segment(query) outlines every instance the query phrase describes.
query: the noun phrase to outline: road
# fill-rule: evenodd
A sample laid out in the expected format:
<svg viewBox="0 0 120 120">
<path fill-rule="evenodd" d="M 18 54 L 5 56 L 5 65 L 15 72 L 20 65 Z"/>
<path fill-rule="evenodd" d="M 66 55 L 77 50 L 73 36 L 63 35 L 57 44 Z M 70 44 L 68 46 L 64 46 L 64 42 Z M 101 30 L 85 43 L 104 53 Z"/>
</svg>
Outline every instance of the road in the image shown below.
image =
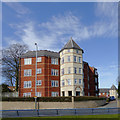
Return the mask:
<svg viewBox="0 0 120 120">
<path fill-rule="evenodd" d="M 98 108 L 113 108 L 117 107 L 117 101 L 115 100 L 116 101 L 111 101 L 107 104 L 101 107 Z"/>
</svg>

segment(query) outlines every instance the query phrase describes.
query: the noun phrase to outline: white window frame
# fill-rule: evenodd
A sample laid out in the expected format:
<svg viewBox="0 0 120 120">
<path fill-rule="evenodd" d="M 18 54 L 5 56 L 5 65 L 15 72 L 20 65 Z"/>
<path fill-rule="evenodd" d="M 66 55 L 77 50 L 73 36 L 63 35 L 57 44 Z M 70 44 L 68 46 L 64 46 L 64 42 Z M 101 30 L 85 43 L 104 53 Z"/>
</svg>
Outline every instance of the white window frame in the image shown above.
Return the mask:
<svg viewBox="0 0 120 120">
<path fill-rule="evenodd" d="M 70 62 L 70 56 L 68 56 L 68 62 Z"/>
<path fill-rule="evenodd" d="M 42 58 L 40 57 L 38 57 L 37 60 L 37 62 L 42 62 Z"/>
<path fill-rule="evenodd" d="M 81 63 L 81 57 L 77 58 L 79 59 L 79 63 Z"/>
<path fill-rule="evenodd" d="M 51 64 L 58 65 L 58 58 L 51 58 Z"/>
<path fill-rule="evenodd" d="M 77 79 L 74 79 L 74 84 L 77 84 Z"/>
<path fill-rule="evenodd" d="M 55 80 L 51 80 L 51 86 L 54 87 L 59 87 L 59 82 Z"/>
<path fill-rule="evenodd" d="M 78 68 L 74 67 L 74 74 L 77 74 L 77 69 Z"/>
<path fill-rule="evenodd" d="M 51 69 L 51 75 L 54 76 L 58 76 L 59 74 L 59 70 L 55 69 Z"/>
<path fill-rule="evenodd" d="M 65 86 L 65 82 L 66 81 L 62 80 L 62 86 Z"/>
<path fill-rule="evenodd" d="M 77 56 L 74 56 L 74 62 L 77 62 Z"/>
<path fill-rule="evenodd" d="M 55 97 L 59 96 L 59 92 L 51 92 L 51 96 L 54 97 Z"/>
<path fill-rule="evenodd" d="M 32 64 L 32 58 L 24 58 L 24 65 L 28 65 Z"/>
<path fill-rule="evenodd" d="M 42 97 L 41 92 L 37 92 L 37 97 L 41 97 L 41 95 Z"/>
<path fill-rule="evenodd" d="M 82 82 L 80 78 L 79 80 L 79 84 L 83 83 Z"/>
<path fill-rule="evenodd" d="M 71 67 L 68 67 L 68 74 L 71 74 Z"/>
<path fill-rule="evenodd" d="M 23 93 L 23 97 L 31 97 L 31 92 L 27 92 L 29 93 Z"/>
<path fill-rule="evenodd" d="M 37 81 L 36 85 L 41 86 L 42 84 L 42 80 L 37 80 Z"/>
<path fill-rule="evenodd" d="M 24 88 L 31 88 L 32 86 L 32 81 L 24 81 Z"/>
<path fill-rule="evenodd" d="M 24 72 L 24 76 L 31 76 L 32 74 L 32 70 L 30 69 L 25 69 Z"/>
<path fill-rule="evenodd" d="M 71 79 L 67 79 L 68 85 L 71 85 Z"/>
<path fill-rule="evenodd" d="M 37 69 L 37 74 L 41 74 L 42 73 L 42 69 L 40 68 Z"/>
<path fill-rule="evenodd" d="M 79 68 L 79 74 L 82 74 L 82 70 L 83 69 Z"/>
</svg>

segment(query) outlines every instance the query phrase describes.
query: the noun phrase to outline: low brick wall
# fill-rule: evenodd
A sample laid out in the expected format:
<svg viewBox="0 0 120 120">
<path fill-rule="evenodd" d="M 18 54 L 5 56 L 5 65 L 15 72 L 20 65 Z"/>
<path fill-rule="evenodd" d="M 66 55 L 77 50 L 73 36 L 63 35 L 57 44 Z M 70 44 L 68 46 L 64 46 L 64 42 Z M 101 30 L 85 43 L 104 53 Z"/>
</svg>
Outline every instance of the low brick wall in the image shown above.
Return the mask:
<svg viewBox="0 0 120 120">
<path fill-rule="evenodd" d="M 117 107 L 120 107 L 120 97 L 117 101 Z"/>
<path fill-rule="evenodd" d="M 106 101 L 104 100 L 95 100 L 93 101 L 88 101 L 72 102 L 40 102 L 38 103 L 39 107 L 39 109 L 57 109 L 55 108 L 59 109 L 72 108 L 94 108 L 105 104 Z M 35 102 L 2 102 L 2 109 L 5 110 L 21 109 L 34 109 L 35 107 Z"/>
</svg>

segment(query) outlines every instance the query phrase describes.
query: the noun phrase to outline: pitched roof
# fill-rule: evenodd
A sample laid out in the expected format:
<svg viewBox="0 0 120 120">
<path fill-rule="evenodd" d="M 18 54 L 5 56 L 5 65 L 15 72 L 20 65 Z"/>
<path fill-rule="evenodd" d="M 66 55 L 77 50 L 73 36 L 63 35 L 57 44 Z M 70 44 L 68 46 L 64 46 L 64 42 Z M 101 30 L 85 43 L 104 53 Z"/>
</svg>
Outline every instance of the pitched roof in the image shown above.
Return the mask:
<svg viewBox="0 0 120 120">
<path fill-rule="evenodd" d="M 116 85 L 112 85 L 111 90 L 116 90 L 118 89 L 114 86 Z"/>
<path fill-rule="evenodd" d="M 42 56 L 46 56 L 55 57 L 59 58 L 60 56 L 58 52 L 56 52 L 45 50 L 39 50 L 38 49 L 37 54 L 38 57 Z M 36 51 L 29 51 L 27 52 L 20 57 L 22 58 L 27 58 L 32 57 L 36 57 Z"/>
<path fill-rule="evenodd" d="M 72 38 L 71 38 L 67 43 L 59 52 L 60 52 L 65 49 L 77 49 L 82 50 L 83 53 L 83 51 L 75 42 Z"/>
<path fill-rule="evenodd" d="M 100 90 L 99 88 L 99 93 L 108 93 L 110 89 L 108 88 L 101 88 Z"/>
</svg>

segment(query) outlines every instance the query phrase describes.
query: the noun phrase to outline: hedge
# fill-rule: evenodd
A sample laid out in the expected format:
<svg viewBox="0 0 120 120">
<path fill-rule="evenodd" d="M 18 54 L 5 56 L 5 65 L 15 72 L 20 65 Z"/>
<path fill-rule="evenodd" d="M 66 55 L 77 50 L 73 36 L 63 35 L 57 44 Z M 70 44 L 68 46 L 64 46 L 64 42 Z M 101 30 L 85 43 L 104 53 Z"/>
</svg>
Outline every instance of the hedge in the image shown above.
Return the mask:
<svg viewBox="0 0 120 120">
<path fill-rule="evenodd" d="M 106 98 L 105 97 L 101 97 L 89 96 L 76 96 L 75 98 L 74 96 L 74 101 L 82 101 L 95 100 L 106 100 Z"/>
<path fill-rule="evenodd" d="M 37 100 L 39 102 L 72 102 L 72 97 L 38 97 Z M 3 96 L 2 101 L 32 101 L 30 102 L 35 101 L 35 98 L 33 97 L 4 97 Z M 91 96 L 77 96 L 79 97 L 74 97 L 74 101 L 81 101 L 96 100 L 106 100 L 106 98 L 102 98 Z"/>
<path fill-rule="evenodd" d="M 39 102 L 71 102 L 72 101 L 71 97 L 38 97 L 37 100 Z M 8 97 L 10 98 L 6 97 L 4 97 L 3 96 L 2 101 L 35 101 L 35 98 L 33 97 Z"/>
</svg>

